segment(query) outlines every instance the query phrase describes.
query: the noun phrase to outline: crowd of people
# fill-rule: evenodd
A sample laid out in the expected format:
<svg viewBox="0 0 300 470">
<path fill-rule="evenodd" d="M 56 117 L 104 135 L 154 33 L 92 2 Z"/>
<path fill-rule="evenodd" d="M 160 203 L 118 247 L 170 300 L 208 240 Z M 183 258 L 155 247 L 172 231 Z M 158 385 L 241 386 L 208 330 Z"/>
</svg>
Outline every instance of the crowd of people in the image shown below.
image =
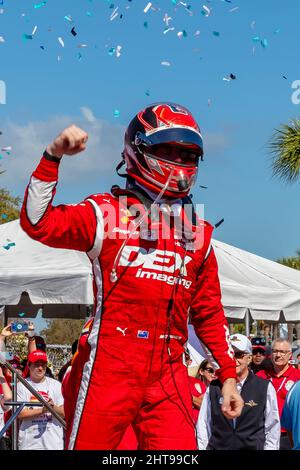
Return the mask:
<svg viewBox="0 0 300 470">
<path fill-rule="evenodd" d="M 268 347 L 263 336 L 250 339 L 240 333 L 229 336 L 234 352 L 238 381 L 238 390 L 245 402 L 241 415 L 233 420 L 226 418 L 220 410 L 222 384 L 218 379 L 213 365 L 207 358 L 201 362 L 195 376 L 189 374 L 189 367 L 192 361 L 187 346 L 184 355 L 184 361 L 187 367 L 192 408 L 192 416 L 199 450 L 279 450 L 300 449 L 300 360 L 293 360 L 291 345 L 286 338 L 277 338 Z M 16 355 L 8 360 L 9 364 L 25 378 L 28 382 L 59 416 L 64 417 L 63 378 L 72 365 L 72 360 L 68 361 L 55 377 L 49 367 L 45 341 L 41 337 L 28 333 L 28 357 L 22 362 Z M 65 433 L 62 424 L 42 404 L 38 407 L 26 406 L 18 416 L 18 449 L 23 450 L 63 450 L 65 445 Z M 0 431 L 11 414 L 11 409 L 6 403 L 12 401 L 12 372 L 4 364 L 0 369 Z M 138 442 L 132 427 L 128 427 L 117 450 L 138 450 Z M 37 403 L 37 398 L 21 383 L 17 383 L 17 401 Z M 10 323 L 0 332 L 0 351 L 5 351 L 5 340 L 12 335 Z M 0 450 L 11 450 L 11 429 L 0 439 Z M 72 346 L 72 355 L 76 355 L 77 339 Z"/>
</svg>

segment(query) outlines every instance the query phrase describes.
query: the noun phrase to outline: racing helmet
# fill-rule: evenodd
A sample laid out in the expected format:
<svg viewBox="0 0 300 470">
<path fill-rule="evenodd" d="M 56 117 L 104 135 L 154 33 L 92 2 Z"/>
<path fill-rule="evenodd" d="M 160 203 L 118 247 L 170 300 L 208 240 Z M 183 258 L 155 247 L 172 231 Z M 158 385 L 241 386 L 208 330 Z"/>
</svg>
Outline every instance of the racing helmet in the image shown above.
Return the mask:
<svg viewBox="0 0 300 470">
<path fill-rule="evenodd" d="M 125 133 L 123 158 L 126 165 L 127 173 L 130 176 L 144 187 L 156 193 L 160 193 L 165 186 L 164 196 L 172 198 L 180 198 L 187 195 L 195 181 L 197 176 L 199 158 L 203 158 L 203 145 L 201 133 L 197 123 L 188 109 L 180 105 L 166 102 L 167 103 L 157 103 L 150 105 L 138 113 L 131 121 Z"/>
</svg>

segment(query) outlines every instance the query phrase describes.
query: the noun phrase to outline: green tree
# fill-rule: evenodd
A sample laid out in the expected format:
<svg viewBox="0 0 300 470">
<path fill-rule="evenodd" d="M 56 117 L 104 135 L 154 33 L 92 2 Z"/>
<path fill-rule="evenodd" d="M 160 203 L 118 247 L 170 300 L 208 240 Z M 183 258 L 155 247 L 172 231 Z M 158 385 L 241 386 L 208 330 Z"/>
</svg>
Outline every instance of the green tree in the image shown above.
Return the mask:
<svg viewBox="0 0 300 470">
<path fill-rule="evenodd" d="M 19 218 L 20 212 L 20 208 L 21 198 L 12 196 L 8 190 L 0 188 L 0 224 L 2 224 Z"/>
<path fill-rule="evenodd" d="M 71 345 L 75 340 L 79 338 L 82 328 L 84 324 L 85 320 L 54 319 L 52 320 L 47 320 L 47 327 L 40 332 L 41 336 L 43 336 L 47 344 L 62 344 Z"/>
<path fill-rule="evenodd" d="M 300 248 L 296 253 L 297 256 L 295 257 L 282 258 L 277 260 L 277 262 L 284 265 L 297 270 L 300 270 Z"/>
<path fill-rule="evenodd" d="M 287 124 L 283 124 L 280 129 L 276 129 L 274 134 L 269 143 L 269 149 L 273 160 L 272 164 L 273 170 L 273 175 L 278 177 L 287 182 L 294 182 L 299 178 L 300 174 L 300 119 L 293 119 Z"/>
</svg>

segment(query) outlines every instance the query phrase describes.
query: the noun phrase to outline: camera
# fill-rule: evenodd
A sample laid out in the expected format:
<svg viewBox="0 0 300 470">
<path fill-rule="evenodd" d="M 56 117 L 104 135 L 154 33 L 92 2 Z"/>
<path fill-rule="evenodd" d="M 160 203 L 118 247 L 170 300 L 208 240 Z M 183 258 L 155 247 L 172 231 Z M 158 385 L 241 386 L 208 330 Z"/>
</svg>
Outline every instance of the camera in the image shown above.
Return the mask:
<svg viewBox="0 0 300 470">
<path fill-rule="evenodd" d="M 27 332 L 28 330 L 28 323 L 18 321 L 11 323 L 11 329 L 12 333 L 17 333 L 15 334 Z"/>
</svg>

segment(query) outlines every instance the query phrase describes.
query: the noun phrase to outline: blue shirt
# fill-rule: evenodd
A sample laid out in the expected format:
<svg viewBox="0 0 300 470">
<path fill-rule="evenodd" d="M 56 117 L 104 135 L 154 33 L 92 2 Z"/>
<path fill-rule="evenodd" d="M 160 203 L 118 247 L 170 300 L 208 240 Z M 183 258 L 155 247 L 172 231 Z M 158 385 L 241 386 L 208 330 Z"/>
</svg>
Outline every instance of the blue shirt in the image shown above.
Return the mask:
<svg viewBox="0 0 300 470">
<path fill-rule="evenodd" d="M 300 450 L 300 381 L 297 381 L 290 390 L 286 398 L 281 419 L 281 423 L 284 428 L 292 432 L 294 444 L 293 450 Z"/>
</svg>

